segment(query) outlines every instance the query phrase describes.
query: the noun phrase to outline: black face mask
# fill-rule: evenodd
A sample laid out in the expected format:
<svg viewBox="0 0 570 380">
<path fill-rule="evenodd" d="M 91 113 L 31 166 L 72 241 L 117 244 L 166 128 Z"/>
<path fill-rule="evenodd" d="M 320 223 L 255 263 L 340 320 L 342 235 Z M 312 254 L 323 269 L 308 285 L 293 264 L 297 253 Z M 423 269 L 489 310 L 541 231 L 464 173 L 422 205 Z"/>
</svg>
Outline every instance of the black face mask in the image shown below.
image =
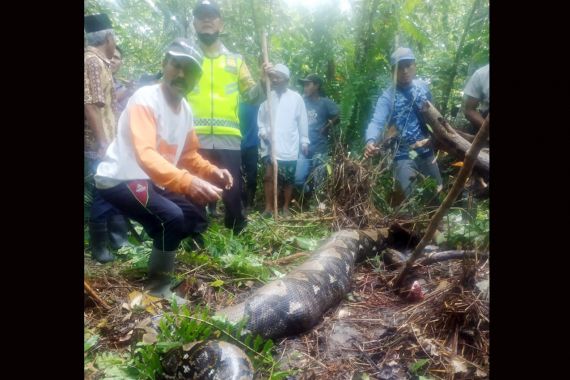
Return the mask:
<svg viewBox="0 0 570 380">
<path fill-rule="evenodd" d="M 207 33 L 198 33 L 198 39 L 203 43 L 208 46 L 212 45 L 218 38 L 219 36 L 219 32 L 217 32 L 213 34 Z"/>
</svg>

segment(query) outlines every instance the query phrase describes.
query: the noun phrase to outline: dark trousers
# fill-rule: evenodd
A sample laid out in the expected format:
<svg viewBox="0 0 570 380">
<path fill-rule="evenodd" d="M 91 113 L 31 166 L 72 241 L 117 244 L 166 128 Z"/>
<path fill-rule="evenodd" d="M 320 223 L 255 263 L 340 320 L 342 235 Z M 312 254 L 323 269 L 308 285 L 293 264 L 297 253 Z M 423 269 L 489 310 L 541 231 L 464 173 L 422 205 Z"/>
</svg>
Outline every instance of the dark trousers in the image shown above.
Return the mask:
<svg viewBox="0 0 570 380">
<path fill-rule="evenodd" d="M 153 241 L 154 248 L 165 251 L 172 251 L 177 249 L 181 241 L 186 238 L 198 236 L 207 229 L 207 219 L 204 207 L 194 204 L 182 195 L 161 189 L 148 180 L 137 180 L 122 183 L 112 188 L 99 190 L 102 197 L 118 209 L 126 216 L 140 223 Z"/>
<path fill-rule="evenodd" d="M 101 197 L 100 192 L 94 185 L 93 180 L 93 176 L 96 171 L 99 160 L 85 158 L 85 164 L 84 168 L 86 177 L 89 185 L 85 187 L 85 191 L 90 191 L 92 196 L 92 201 L 89 213 L 89 221 L 93 223 L 105 223 L 110 216 L 120 214 L 119 210 Z"/>
<path fill-rule="evenodd" d="M 242 181 L 240 172 L 241 168 L 241 150 L 211 149 L 200 149 L 199 154 L 208 161 L 220 168 L 228 170 L 233 177 L 234 183 L 231 189 L 223 191 L 222 198 L 225 208 L 225 214 L 224 221 L 225 227 L 229 228 L 238 233 L 244 228 L 247 223 L 246 219 L 243 213 L 243 208 L 241 198 Z"/>
<path fill-rule="evenodd" d="M 246 207 L 253 207 L 255 199 L 255 194 L 257 186 L 258 160 L 258 146 L 242 149 L 241 154 L 242 166 L 245 182 L 244 187 L 245 191 L 242 192 L 242 198 L 243 202 Z"/>
</svg>

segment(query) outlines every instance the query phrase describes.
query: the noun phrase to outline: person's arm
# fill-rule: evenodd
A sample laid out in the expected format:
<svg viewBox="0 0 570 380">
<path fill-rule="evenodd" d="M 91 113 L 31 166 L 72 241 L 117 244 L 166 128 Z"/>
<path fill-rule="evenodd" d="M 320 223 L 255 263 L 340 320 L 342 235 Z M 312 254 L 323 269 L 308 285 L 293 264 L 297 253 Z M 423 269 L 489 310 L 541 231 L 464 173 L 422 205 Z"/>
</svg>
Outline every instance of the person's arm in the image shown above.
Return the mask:
<svg viewBox="0 0 570 380">
<path fill-rule="evenodd" d="M 260 80 L 256 83 L 251 74 L 244 60 L 239 71 L 239 90 L 243 102 L 251 104 L 259 104 L 267 98 L 266 90 L 265 77 L 264 73 L 270 71 L 273 66 L 271 63 L 263 64 L 261 70 L 262 71 Z"/>
<path fill-rule="evenodd" d="M 186 169 L 180 169 L 170 162 L 158 151 L 157 136 L 157 129 L 155 115 L 153 111 L 150 107 L 135 103 L 127 109 L 129 120 L 129 127 L 135 155 L 137 162 L 154 183 L 171 191 L 183 194 L 188 194 L 197 202 L 203 204 L 209 201 L 220 199 L 221 189 L 203 180 L 196 176 L 191 175 Z"/>
<path fill-rule="evenodd" d="M 239 69 L 238 78 L 238 85 L 239 91 L 243 101 L 247 103 L 253 104 L 258 103 L 265 98 L 265 93 L 261 82 L 256 83 L 251 74 L 244 59 Z"/>
<path fill-rule="evenodd" d="M 99 156 L 103 157 L 106 149 L 110 143 L 107 138 L 104 132 L 100 109 L 105 106 L 105 99 L 101 85 L 101 67 L 93 60 L 88 60 L 85 62 L 84 73 L 84 107 L 85 117 L 88 123 L 89 127 L 93 132 L 97 143 Z"/>
<path fill-rule="evenodd" d="M 480 128 L 484 120 L 477 110 L 482 96 L 481 79 L 479 75 L 479 71 L 477 71 L 469 80 L 464 90 L 464 98 L 462 106 L 462 110 L 467 120 L 476 128 Z"/>
<path fill-rule="evenodd" d="M 221 169 L 211 163 L 205 159 L 197 152 L 200 147 L 199 140 L 193 128 L 188 134 L 179 161 L 180 166 L 188 170 L 197 176 L 208 180 L 228 189 L 233 185 L 233 178 L 227 169 Z"/>
<path fill-rule="evenodd" d="M 479 99 L 466 95 L 464 98 L 463 107 L 463 112 L 466 118 L 472 125 L 478 129 L 483 125 L 484 119 L 477 109 L 479 105 Z"/>
<path fill-rule="evenodd" d="M 330 128 L 340 122 L 339 111 L 338 107 L 334 101 L 327 99 L 326 103 L 327 113 L 327 121 L 321 129 L 320 131 L 322 135 L 328 136 L 330 132 Z"/>
<path fill-rule="evenodd" d="M 389 91 L 385 91 L 379 98 L 376 105 L 371 122 L 369 124 L 365 134 L 366 144 L 364 153 L 365 157 L 370 157 L 376 155 L 379 151 L 379 147 L 375 146 L 380 140 L 383 134 L 385 126 L 389 120 L 392 105 Z"/>
<path fill-rule="evenodd" d="M 297 115 L 299 131 L 301 148 L 303 155 L 308 156 L 308 148 L 310 141 L 308 135 L 308 120 L 306 108 L 304 101 L 299 94 L 298 99 L 299 99 L 297 109 Z"/>
</svg>

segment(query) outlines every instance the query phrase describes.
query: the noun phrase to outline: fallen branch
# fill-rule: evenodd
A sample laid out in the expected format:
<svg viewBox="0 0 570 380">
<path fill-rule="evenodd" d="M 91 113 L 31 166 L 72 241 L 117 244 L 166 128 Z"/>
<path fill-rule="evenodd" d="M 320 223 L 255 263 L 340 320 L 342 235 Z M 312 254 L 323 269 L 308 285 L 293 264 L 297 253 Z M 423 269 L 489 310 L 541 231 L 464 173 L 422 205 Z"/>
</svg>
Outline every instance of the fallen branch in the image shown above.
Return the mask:
<svg viewBox="0 0 570 380">
<path fill-rule="evenodd" d="M 281 265 L 288 264 L 293 261 L 294 261 L 299 258 L 308 256 L 308 253 L 304 252 L 299 252 L 279 259 L 273 260 L 265 260 L 262 262 L 266 265 Z"/>
<path fill-rule="evenodd" d="M 456 259 L 471 258 L 489 258 L 489 252 L 479 252 L 472 250 L 451 250 L 449 251 L 444 251 L 431 253 L 425 256 L 425 257 L 418 261 L 418 264 L 424 265 L 428 265 L 439 262 Z"/>
<path fill-rule="evenodd" d="M 403 269 L 394 281 L 394 287 L 399 288 L 402 284 L 403 280 L 410 271 L 414 263 L 422 254 L 425 247 L 432 238 L 436 230 L 438 225 L 453 203 L 462 190 L 476 163 L 478 153 L 482 148 L 487 139 L 489 131 L 489 121 L 490 115 L 487 115 L 486 119 L 477 134 L 473 143 L 465 155 L 464 165 L 460 170 L 458 175 L 450 191 L 442 203 L 433 217 L 423 237 L 420 242 L 415 248 L 411 256 L 406 263 Z"/>
<path fill-rule="evenodd" d="M 98 295 L 94 289 L 92 289 L 90 285 L 84 280 L 84 289 L 88 294 L 91 298 L 107 310 L 111 309 L 111 307 Z"/>
<path fill-rule="evenodd" d="M 489 257 L 489 252 L 480 252 L 473 250 L 449 250 L 447 251 L 433 252 L 418 260 L 417 264 L 424 266 L 430 265 L 432 264 L 449 260 L 469 258 L 480 258 L 485 259 Z M 402 268 L 406 263 L 405 255 L 394 249 L 388 248 L 383 251 L 383 259 L 388 269 L 395 269 Z"/>
<path fill-rule="evenodd" d="M 448 121 L 444 119 L 440 112 L 427 100 L 421 112 L 426 121 L 432 128 L 435 138 L 440 144 L 441 149 L 451 154 L 461 160 L 463 160 L 466 154 L 472 145 L 471 143 L 459 134 L 457 130 L 450 125 Z M 478 149 L 476 157 L 475 167 L 481 171 L 483 175 L 488 176 L 489 172 L 489 165 L 490 161 L 488 153 L 480 152 L 482 146 Z M 484 144 L 488 138 L 486 136 L 482 143 Z"/>
</svg>

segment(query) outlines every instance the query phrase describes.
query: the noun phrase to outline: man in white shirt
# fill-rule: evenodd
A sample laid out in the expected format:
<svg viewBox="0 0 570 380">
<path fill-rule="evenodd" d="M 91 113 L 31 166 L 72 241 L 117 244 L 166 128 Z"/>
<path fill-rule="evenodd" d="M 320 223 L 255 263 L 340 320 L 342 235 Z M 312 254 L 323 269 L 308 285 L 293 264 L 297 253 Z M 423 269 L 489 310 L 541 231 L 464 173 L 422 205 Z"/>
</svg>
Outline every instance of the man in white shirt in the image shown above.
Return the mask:
<svg viewBox="0 0 570 380">
<path fill-rule="evenodd" d="M 489 110 L 490 95 L 489 88 L 489 63 L 476 71 L 469 80 L 464 90 L 464 94 L 463 111 L 465 116 L 472 126 L 470 133 L 477 133 L 482 125 Z"/>
<path fill-rule="evenodd" d="M 273 149 L 278 165 L 278 186 L 284 193 L 283 216 L 290 216 L 289 205 L 291 200 L 297 159 L 300 145 L 303 154 L 307 155 L 309 146 L 307 113 L 303 99 L 300 94 L 287 88 L 290 77 L 289 69 L 284 64 L 276 64 L 268 74 L 271 81 L 272 90 L 270 95 L 271 99 L 271 118 L 274 131 L 274 147 L 271 147 L 271 135 L 267 100 L 261 104 L 258 114 L 258 121 L 261 156 L 266 168 L 264 177 L 265 207 L 264 216 L 271 216 L 273 212 L 273 169 L 271 161 L 270 149 Z"/>
<path fill-rule="evenodd" d="M 176 296 L 170 289 L 171 275 L 174 270 L 176 252 L 182 240 L 189 237 L 197 241 L 201 240 L 201 233 L 207 229 L 207 221 L 204 204 L 221 199 L 222 190 L 233 187 L 233 178 L 227 169 L 220 169 L 201 157 L 198 151 L 200 146 L 195 130 L 192 111 L 185 98 L 198 82 L 202 73 L 202 56 L 193 43 L 179 37 L 168 46 L 163 63 L 163 78 L 161 83 L 140 88 L 130 99 L 119 120 L 117 136 L 107 149 L 103 161 L 98 165 L 95 183 L 102 197 L 128 217 L 140 223 L 154 242 L 149 261 L 147 291 L 154 296 L 169 299 L 174 296 L 178 304 L 187 303 L 185 299 Z"/>
</svg>

